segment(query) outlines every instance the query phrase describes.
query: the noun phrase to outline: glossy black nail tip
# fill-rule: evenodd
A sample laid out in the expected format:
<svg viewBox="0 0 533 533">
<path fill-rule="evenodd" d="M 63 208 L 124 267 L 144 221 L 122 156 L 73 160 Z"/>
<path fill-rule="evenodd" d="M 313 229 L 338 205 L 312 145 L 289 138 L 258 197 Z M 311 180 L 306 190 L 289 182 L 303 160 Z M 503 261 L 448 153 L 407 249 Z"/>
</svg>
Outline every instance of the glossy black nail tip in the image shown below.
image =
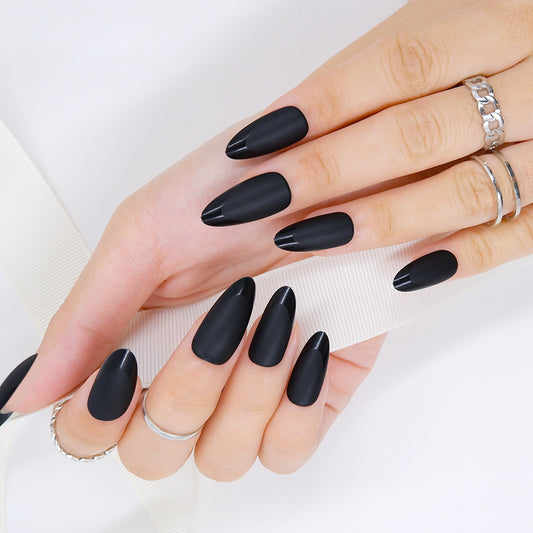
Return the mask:
<svg viewBox="0 0 533 533">
<path fill-rule="evenodd" d="M 255 120 L 240 131 L 231 139 L 226 148 L 226 155 L 233 159 L 247 159 L 271 153 L 296 143 L 307 135 L 309 128 L 306 118 L 300 110 L 293 106 L 287 106 L 274 111 Z"/>
<path fill-rule="evenodd" d="M 203 211 L 201 217 L 204 223 L 211 226 L 230 226 L 257 220 L 264 218 L 279 212 L 286 208 L 291 203 L 291 192 L 287 182 L 281 174 L 275 172 L 271 172 L 256 176 L 234 186 L 215 198 Z"/>
<path fill-rule="evenodd" d="M 133 353 L 127 349 L 118 349 L 108 357 L 100 369 L 95 379 L 88 398 L 87 406 L 90 413 L 94 418 L 103 421 L 111 421 L 120 418 L 128 409 L 135 391 L 138 372 L 137 362 Z"/>
<path fill-rule="evenodd" d="M 396 290 L 403 292 L 410 292 L 429 287 L 445 281 L 452 277 L 457 272 L 458 266 L 457 259 L 453 253 L 447 250 L 439 250 L 425 255 L 413 261 L 400 270 L 396 275 L 393 281 L 393 285 Z"/>
<path fill-rule="evenodd" d="M 301 406 L 308 406 L 314 404 L 320 393 L 326 373 L 329 359 L 329 339 L 325 332 L 319 331 L 310 338 L 305 345 L 295 365 L 291 375 L 287 389 L 287 396 L 292 403 Z"/>
<path fill-rule="evenodd" d="M 9 374 L 0 386 L 0 411 L 7 403 L 27 374 L 34 362 L 38 354 L 34 354 L 23 361 Z M 0 426 L 12 415 L 11 411 L 6 413 L 0 413 Z"/>
<path fill-rule="evenodd" d="M 293 291 L 289 286 L 285 286 L 278 289 L 271 298 L 267 305 L 250 344 L 249 351 L 249 358 L 256 364 L 265 367 L 271 367 L 277 365 L 282 359 L 285 353 L 291 334 L 295 316 L 296 302 L 295 296 Z"/>
<path fill-rule="evenodd" d="M 248 276 L 235 282 L 222 294 L 209 311 L 200 325 L 192 341 L 192 351 L 200 358 L 213 364 L 221 365 L 228 361 L 239 345 L 246 330 L 252 312 L 255 296 L 255 281 Z"/>
<path fill-rule="evenodd" d="M 332 248 L 344 245 L 352 240 L 354 233 L 354 229 L 353 222 L 350 216 L 342 212 L 330 213 L 301 221 L 284 228 L 277 233 L 274 239 L 275 244 L 280 248 L 287 251 L 298 251 L 305 252 Z"/>
</svg>

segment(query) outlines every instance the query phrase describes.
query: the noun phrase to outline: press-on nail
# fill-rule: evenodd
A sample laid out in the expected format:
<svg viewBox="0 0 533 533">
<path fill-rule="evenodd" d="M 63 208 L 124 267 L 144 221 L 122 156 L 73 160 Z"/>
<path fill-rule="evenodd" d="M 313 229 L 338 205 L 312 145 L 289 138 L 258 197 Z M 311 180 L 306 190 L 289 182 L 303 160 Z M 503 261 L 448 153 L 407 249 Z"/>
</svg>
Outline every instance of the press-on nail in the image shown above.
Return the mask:
<svg viewBox="0 0 533 533">
<path fill-rule="evenodd" d="M 23 361 L 9 374 L 0 386 L 0 409 L 3 409 L 6 404 L 25 377 L 33 364 L 38 354 L 34 354 Z M 4 410 L 0 418 L 0 426 L 11 416 L 11 413 Z"/>
<path fill-rule="evenodd" d="M 308 406 L 313 404 L 317 399 L 320 393 L 326 373 L 329 359 L 329 339 L 325 332 L 319 331 L 310 338 L 305 345 L 296 363 L 290 378 L 287 390 L 287 394 L 290 401 L 295 404 L 301 406 Z"/>
<path fill-rule="evenodd" d="M 447 280 L 453 276 L 457 271 L 458 265 L 457 259 L 453 253 L 447 250 L 438 250 L 425 255 L 413 261 L 400 270 L 396 275 L 393 281 L 393 285 L 396 290 L 403 292 L 407 292 L 414 291 L 432 286 Z"/>
<path fill-rule="evenodd" d="M 286 350 L 291 334 L 294 320 L 296 304 L 295 296 L 293 291 L 289 286 L 284 286 L 277 290 L 270 300 L 265 309 L 249 347 L 249 356 L 252 361 L 260 366 L 269 367 L 277 365 L 282 359 Z"/>
<path fill-rule="evenodd" d="M 354 227 L 351 217 L 345 213 L 341 212 L 327 214 L 304 220 L 288 226 L 278 232 L 274 239 L 275 244 L 281 249 L 289 251 L 300 251 L 305 252 L 326 249 L 344 245 L 352 240 L 354 233 Z"/>
<path fill-rule="evenodd" d="M 264 218 L 281 211 L 289 205 L 291 200 L 291 193 L 285 178 L 279 173 L 271 172 L 256 176 L 236 185 L 223 193 L 209 203 L 202 213 L 202 221 L 206 224 L 212 226 L 229 226 L 257 220 Z"/>
<path fill-rule="evenodd" d="M 237 281 L 228 288 L 215 303 L 205 317 L 198 329 L 192 341 L 192 350 L 198 357 L 214 364 L 223 364 L 228 361 L 239 345 L 246 330 L 252 312 L 255 295 L 255 283 L 252 278 L 246 277 Z"/>
<path fill-rule="evenodd" d="M 127 411 L 135 392 L 137 377 L 137 362 L 133 353 L 127 349 L 118 349 L 111 354 L 102 365 L 95 379 L 89 395 L 87 405 L 89 411 L 94 418 L 104 421 L 110 421 L 118 419 Z"/>
<path fill-rule="evenodd" d="M 297 142 L 306 136 L 309 128 L 304 115 L 297 107 L 289 106 L 274 111 L 257 119 L 244 128 L 231 139 L 226 148 L 226 155 L 233 159 L 245 159 L 267 154 L 277 151 Z"/>
</svg>

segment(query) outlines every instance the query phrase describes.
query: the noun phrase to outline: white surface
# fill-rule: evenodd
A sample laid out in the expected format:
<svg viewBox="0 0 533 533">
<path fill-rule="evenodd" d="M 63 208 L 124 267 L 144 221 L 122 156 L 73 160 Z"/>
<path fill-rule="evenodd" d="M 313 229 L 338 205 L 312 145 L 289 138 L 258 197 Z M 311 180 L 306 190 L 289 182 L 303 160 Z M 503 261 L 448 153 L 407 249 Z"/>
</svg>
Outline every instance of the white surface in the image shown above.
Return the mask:
<svg viewBox="0 0 533 533">
<path fill-rule="evenodd" d="M 94 2 L 90 6 L 56 1 L 44 3 L 0 1 L 0 112 L 65 204 L 88 244 L 94 247 L 114 207 L 126 195 L 219 130 L 270 101 L 402 3 L 388 0 L 370 7 L 361 1 L 225 2 Z M 258 466 L 240 482 L 220 485 L 201 478 L 194 532 L 237 531 L 359 531 L 366 532 L 413 531 L 533 531 L 533 517 L 528 507 L 533 493 L 532 427 L 531 420 L 533 362 L 529 329 L 533 313 L 530 271 L 520 268 L 510 277 L 491 281 L 424 318 L 391 334 L 373 372 L 313 459 L 301 472 L 289 477 L 274 476 Z M 81 470 L 50 451 L 46 412 L 18 422 L 24 424 L 13 455 L 8 488 L 8 533 L 111 531 L 150 532 L 151 528 L 128 484 L 102 463 Z M 38 340 L 11 291 L 0 278 L 0 331 L 6 352 L 0 363 L 1 376 L 36 349 Z"/>
</svg>

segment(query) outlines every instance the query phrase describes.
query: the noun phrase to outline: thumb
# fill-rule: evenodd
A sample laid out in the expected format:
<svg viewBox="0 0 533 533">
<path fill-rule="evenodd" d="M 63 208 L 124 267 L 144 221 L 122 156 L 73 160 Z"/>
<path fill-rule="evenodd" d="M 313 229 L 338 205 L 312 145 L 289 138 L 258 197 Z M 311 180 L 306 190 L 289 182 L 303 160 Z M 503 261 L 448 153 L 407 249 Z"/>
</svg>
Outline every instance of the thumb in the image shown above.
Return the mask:
<svg viewBox="0 0 533 533">
<path fill-rule="evenodd" d="M 134 315 L 163 280 L 156 229 L 153 225 L 154 218 L 149 211 L 150 202 L 144 201 L 142 190 L 129 197 L 117 208 L 103 234 L 97 247 L 65 301 L 52 319 L 46 331 L 33 364 L 3 408 L 2 412 L 11 411 L 22 413 L 34 411 L 53 403 L 76 388 L 98 367 L 113 350 L 123 330 Z"/>
</svg>

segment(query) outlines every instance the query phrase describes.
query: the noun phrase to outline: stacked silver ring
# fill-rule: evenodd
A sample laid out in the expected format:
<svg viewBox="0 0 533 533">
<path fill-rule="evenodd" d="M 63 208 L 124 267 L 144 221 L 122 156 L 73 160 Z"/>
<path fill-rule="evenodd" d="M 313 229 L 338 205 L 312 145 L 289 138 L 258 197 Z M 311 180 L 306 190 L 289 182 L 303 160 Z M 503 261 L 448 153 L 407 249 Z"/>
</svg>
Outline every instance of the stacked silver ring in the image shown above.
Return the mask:
<svg viewBox="0 0 533 533">
<path fill-rule="evenodd" d="M 496 218 L 486 224 L 490 226 L 497 226 L 503 220 L 515 220 L 521 212 L 521 195 L 514 171 L 510 163 L 497 148 L 504 144 L 505 138 L 504 121 L 499 104 L 492 87 L 485 76 L 478 75 L 463 80 L 463 84 L 470 89 L 472 96 L 476 102 L 480 114 L 485 135 L 484 148 L 498 157 L 504 166 L 512 186 L 515 202 L 515 208 L 513 213 L 503 216 L 504 204 L 502 193 L 497 178 L 487 161 L 476 155 L 469 157 L 481 165 L 490 179 L 494 189 L 497 203 L 497 211 Z"/>
</svg>

